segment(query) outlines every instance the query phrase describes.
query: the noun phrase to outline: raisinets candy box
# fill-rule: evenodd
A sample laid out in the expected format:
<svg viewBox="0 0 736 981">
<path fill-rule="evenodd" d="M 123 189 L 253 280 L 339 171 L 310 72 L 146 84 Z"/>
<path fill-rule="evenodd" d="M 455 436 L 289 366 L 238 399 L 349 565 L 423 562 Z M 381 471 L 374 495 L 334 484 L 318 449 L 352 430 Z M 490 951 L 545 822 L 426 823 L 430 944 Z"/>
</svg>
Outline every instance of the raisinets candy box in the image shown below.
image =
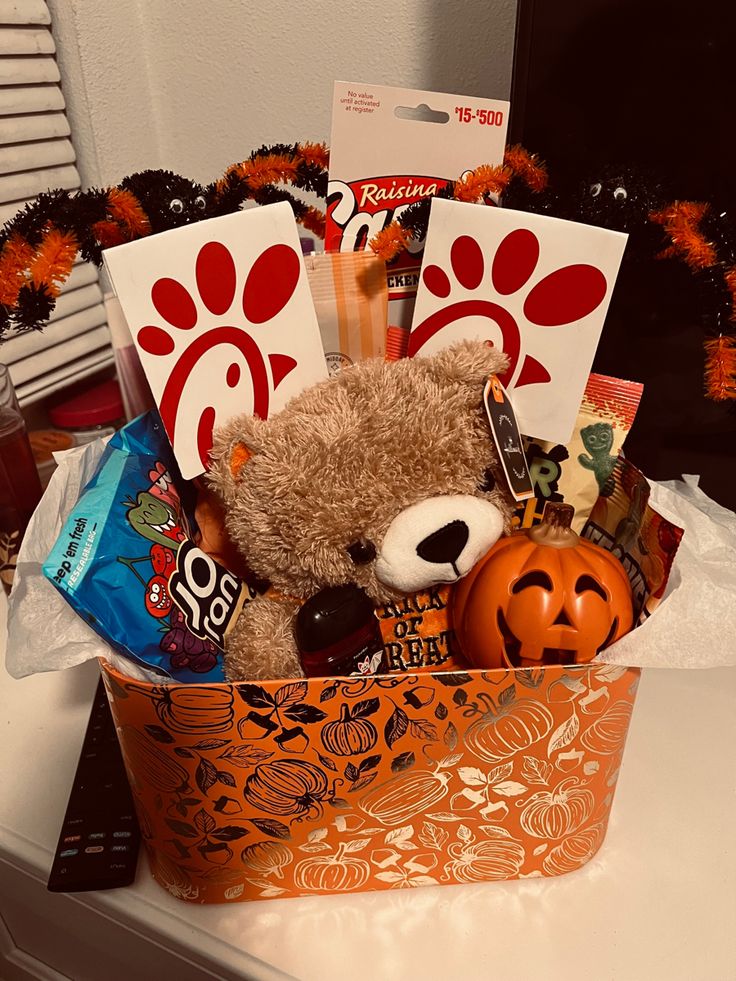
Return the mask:
<svg viewBox="0 0 736 981">
<path fill-rule="evenodd" d="M 95 474 L 81 494 L 42 570 L 81 617 L 120 653 L 141 665 L 180 681 L 223 680 L 222 653 L 225 631 L 254 592 L 196 545 L 195 488 L 181 480 L 159 417 L 153 412 L 140 417 L 115 434 L 108 443 Z"/>
</svg>

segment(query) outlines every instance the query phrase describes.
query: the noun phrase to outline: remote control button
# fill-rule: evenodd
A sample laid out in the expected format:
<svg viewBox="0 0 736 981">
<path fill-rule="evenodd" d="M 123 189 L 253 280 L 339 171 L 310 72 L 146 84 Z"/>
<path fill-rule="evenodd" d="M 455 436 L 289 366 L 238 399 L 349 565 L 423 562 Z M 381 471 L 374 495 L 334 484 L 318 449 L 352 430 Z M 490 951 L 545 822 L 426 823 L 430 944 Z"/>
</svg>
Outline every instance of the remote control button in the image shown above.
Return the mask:
<svg viewBox="0 0 736 981">
<path fill-rule="evenodd" d="M 106 833 L 101 831 L 96 832 L 92 832 L 87 835 L 89 840 L 100 840 L 106 838 Z"/>
<path fill-rule="evenodd" d="M 126 868 L 126 865 L 122 863 L 112 863 L 109 867 L 111 870 L 124 869 Z"/>
<path fill-rule="evenodd" d="M 130 838 L 132 834 L 130 831 L 116 831 L 112 833 L 114 838 Z"/>
<path fill-rule="evenodd" d="M 67 849 L 59 853 L 59 856 L 63 858 L 71 857 L 79 853 L 79 849 L 73 848 L 75 849 Z"/>
<path fill-rule="evenodd" d="M 126 852 L 130 850 L 128 845 L 113 845 L 111 849 L 112 852 Z"/>
<path fill-rule="evenodd" d="M 77 834 L 72 835 L 68 835 L 63 838 L 63 843 L 70 843 L 77 842 L 81 840 L 81 835 Z"/>
<path fill-rule="evenodd" d="M 80 817 L 81 818 L 74 818 L 66 820 L 66 824 L 70 826 L 74 825 L 78 825 L 82 824 L 84 819 Z"/>
<path fill-rule="evenodd" d="M 85 848 L 85 854 L 91 854 L 100 853 L 104 851 L 104 846 L 98 846 L 89 846 Z"/>
</svg>

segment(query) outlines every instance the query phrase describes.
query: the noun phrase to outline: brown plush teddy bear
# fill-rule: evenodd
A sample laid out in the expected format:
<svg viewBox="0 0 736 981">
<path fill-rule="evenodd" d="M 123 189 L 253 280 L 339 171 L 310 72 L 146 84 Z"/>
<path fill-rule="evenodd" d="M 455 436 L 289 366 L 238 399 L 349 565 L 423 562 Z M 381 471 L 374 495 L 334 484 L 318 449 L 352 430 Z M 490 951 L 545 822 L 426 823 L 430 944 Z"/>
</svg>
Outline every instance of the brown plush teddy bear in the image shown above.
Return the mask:
<svg viewBox="0 0 736 981">
<path fill-rule="evenodd" d="M 228 637 L 225 672 L 230 680 L 291 677 L 302 675 L 293 633 L 294 616 L 301 603 L 324 587 L 353 582 L 365 590 L 377 606 L 465 575 L 509 526 L 512 508 L 481 399 L 487 375 L 506 369 L 505 355 L 485 342 L 462 342 L 435 355 L 388 363 L 377 359 L 361 362 L 296 396 L 281 412 L 265 421 L 251 416 L 237 417 L 215 435 L 210 481 L 224 502 L 227 532 L 256 575 L 270 582 L 272 589 L 246 606 Z"/>
</svg>

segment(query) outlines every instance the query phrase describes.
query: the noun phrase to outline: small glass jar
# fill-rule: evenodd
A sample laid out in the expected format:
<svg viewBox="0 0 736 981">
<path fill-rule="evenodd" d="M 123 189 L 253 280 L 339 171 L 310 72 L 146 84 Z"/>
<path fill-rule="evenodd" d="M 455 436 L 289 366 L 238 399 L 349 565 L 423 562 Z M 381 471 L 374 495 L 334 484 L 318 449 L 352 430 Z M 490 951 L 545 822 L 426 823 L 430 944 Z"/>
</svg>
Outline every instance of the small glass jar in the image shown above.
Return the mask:
<svg viewBox="0 0 736 981">
<path fill-rule="evenodd" d="M 306 677 L 364 675 L 385 673 L 386 661 L 380 626 L 374 612 L 373 603 L 365 592 L 354 584 L 323 588 L 299 608 L 295 623 L 295 638 Z"/>
<path fill-rule="evenodd" d="M 7 367 L 0 364 L 0 579 L 6 592 L 10 592 L 14 575 L 18 552 L 27 524 L 41 497 L 42 489 L 25 425 Z"/>
</svg>

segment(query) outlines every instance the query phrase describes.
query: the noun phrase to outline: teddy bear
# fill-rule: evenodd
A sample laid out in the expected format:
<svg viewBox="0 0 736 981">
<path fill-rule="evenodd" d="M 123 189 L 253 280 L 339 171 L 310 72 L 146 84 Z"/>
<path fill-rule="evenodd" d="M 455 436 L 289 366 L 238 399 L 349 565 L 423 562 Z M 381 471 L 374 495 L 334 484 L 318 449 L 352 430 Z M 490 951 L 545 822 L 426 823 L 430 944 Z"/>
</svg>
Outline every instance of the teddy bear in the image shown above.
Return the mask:
<svg viewBox="0 0 736 981">
<path fill-rule="evenodd" d="M 294 638 L 294 619 L 301 603 L 325 587 L 353 582 L 363 589 L 377 607 L 441 583 L 453 583 L 467 573 L 510 526 L 512 506 L 483 405 L 483 387 L 490 373 L 503 373 L 508 363 L 502 352 L 485 341 L 462 341 L 432 356 L 388 362 L 376 358 L 362 361 L 295 396 L 282 411 L 266 420 L 253 416 L 238 416 L 214 434 L 209 481 L 223 503 L 227 533 L 254 573 L 272 587 L 244 607 L 226 639 L 225 672 L 229 680 L 299 677 L 303 675 Z"/>
</svg>

